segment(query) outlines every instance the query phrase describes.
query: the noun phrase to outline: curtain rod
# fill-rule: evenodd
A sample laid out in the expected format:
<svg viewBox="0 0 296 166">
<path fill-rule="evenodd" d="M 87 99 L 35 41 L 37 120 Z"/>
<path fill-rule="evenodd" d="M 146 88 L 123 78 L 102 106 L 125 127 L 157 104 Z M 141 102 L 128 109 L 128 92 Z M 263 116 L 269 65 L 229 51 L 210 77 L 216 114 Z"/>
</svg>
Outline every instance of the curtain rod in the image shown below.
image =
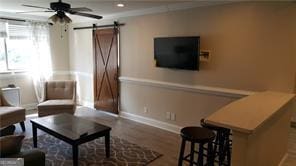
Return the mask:
<svg viewBox="0 0 296 166">
<path fill-rule="evenodd" d="M 4 20 L 13 21 L 26 22 L 26 20 L 20 19 L 8 18 L 4 17 L 0 17 L 0 19 Z"/>
<path fill-rule="evenodd" d="M 116 27 L 120 26 L 124 26 L 126 24 L 122 23 L 114 22 L 114 24 L 100 25 L 97 26 L 95 23 L 93 26 L 79 27 L 75 27 L 72 29 L 76 30 L 87 29 L 99 28 L 112 27 L 116 26 Z"/>
<path fill-rule="evenodd" d="M 51 25 L 53 24 L 44 21 L 30 20 L 23 19 L 13 18 L 4 17 L 0 17 L 0 20 L 14 21 L 21 22 L 36 22 L 49 23 L 47 24 Z"/>
</svg>

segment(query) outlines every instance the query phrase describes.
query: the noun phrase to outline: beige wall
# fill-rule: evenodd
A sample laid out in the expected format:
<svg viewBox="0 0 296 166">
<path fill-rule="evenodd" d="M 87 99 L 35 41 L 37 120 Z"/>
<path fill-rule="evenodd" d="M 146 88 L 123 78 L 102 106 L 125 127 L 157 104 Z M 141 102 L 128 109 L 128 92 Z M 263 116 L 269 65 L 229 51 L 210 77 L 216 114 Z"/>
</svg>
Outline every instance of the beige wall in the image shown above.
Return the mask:
<svg viewBox="0 0 296 166">
<path fill-rule="evenodd" d="M 20 87 L 21 91 L 21 103 L 26 107 L 31 107 L 31 103 L 32 104 L 38 103 L 37 102 L 35 95 L 34 89 L 31 78 L 28 76 L 24 74 L 17 74 L 12 76 L 7 74 L 0 74 L 0 87 L 5 87 L 9 84 L 15 84 L 15 85 Z"/>
<path fill-rule="evenodd" d="M 295 48 L 292 43 L 295 38 L 295 21 L 292 20 L 296 17 L 295 4 L 262 3 L 250 4 L 243 3 L 212 7 L 206 7 L 183 11 L 131 18 L 121 20 L 127 24 L 121 30 L 121 75 L 124 76 L 193 85 L 202 85 L 254 91 L 273 90 L 292 92 L 294 86 L 295 62 Z M 222 97 L 209 96 L 198 94 L 193 94 L 168 90 L 161 90 L 151 87 L 145 87 L 134 85 L 125 85 L 121 87 L 122 110 L 143 115 L 143 107 L 146 106 L 151 110 L 146 116 L 165 121 L 165 111 L 170 111 L 176 113 L 177 119 L 174 123 L 182 126 L 198 123 L 199 119 L 206 116 L 215 111 L 220 107 L 231 101 Z M 200 71 L 181 71 L 159 68 L 154 67 L 153 54 L 153 38 L 161 36 L 184 36 L 197 35 L 201 36 L 201 49 L 211 50 L 212 57 L 210 62 L 202 64 Z"/>
<path fill-rule="evenodd" d="M 118 20 L 127 24 L 120 29 L 120 42 L 121 46 L 120 53 L 120 64 L 121 76 L 143 79 L 147 79 L 172 83 L 177 83 L 194 86 L 199 85 L 254 91 L 272 90 L 288 92 L 292 92 L 295 84 L 296 48 L 295 49 L 296 29 L 296 3 L 273 3 L 242 3 L 205 7 L 159 14 L 124 18 Z M 121 105 L 121 110 L 127 112 L 182 126 L 199 123 L 200 118 L 205 117 L 235 99 L 228 97 L 182 91 L 144 85 L 121 83 L 120 89 Z M 191 71 L 173 70 L 155 67 L 153 57 L 153 38 L 163 36 L 191 36 L 198 34 L 201 38 L 201 49 L 210 50 L 212 55 L 210 62 L 201 64 L 200 71 Z M 84 84 L 80 87 L 90 95 L 92 91 L 92 46 L 91 30 L 70 31 L 70 48 L 71 70 L 85 73 L 77 73 L 82 80 L 85 75 Z M 176 121 L 169 121 L 164 118 L 167 111 L 176 113 Z M 92 95 L 84 99 L 92 102 Z M 144 107 L 148 107 L 148 112 L 144 114 Z"/>
<path fill-rule="evenodd" d="M 61 33 L 61 28 L 59 25 L 55 25 L 50 27 L 50 39 L 52 58 L 52 67 L 54 72 L 54 76 L 53 79 L 68 79 L 70 78 L 69 73 L 67 73 L 69 70 L 69 50 L 68 46 L 69 46 L 68 42 L 69 38 L 68 36 L 68 32 L 63 32 L 64 37 L 62 38 L 60 37 Z M 24 73 L 20 74 L 16 74 L 15 76 L 7 74 L 0 74 L 0 87 L 2 87 L 7 86 L 7 85 L 12 83 L 20 87 L 21 89 L 21 98 L 22 104 L 26 107 L 30 107 L 34 106 L 37 102 L 32 81 L 29 75 L 28 75 Z"/>
<path fill-rule="evenodd" d="M 121 30 L 121 52 L 122 56 L 121 61 L 121 75 L 133 77 L 147 78 L 157 80 L 182 83 L 194 85 L 199 84 L 229 88 L 259 91 L 269 89 L 285 91 L 292 91 L 294 83 L 295 63 L 294 59 L 295 55 L 295 48 L 293 45 L 295 34 L 295 4 L 291 6 L 294 3 L 263 3 L 249 4 L 244 3 L 240 4 L 233 4 L 221 6 L 197 8 L 185 11 L 173 12 L 149 16 L 130 18 L 121 20 L 127 24 Z M 154 67 L 153 54 L 153 38 L 161 36 L 185 36 L 187 35 L 199 35 L 201 38 L 201 49 L 211 50 L 212 56 L 211 62 L 202 65 L 199 72 L 191 71 L 178 71 Z"/>
</svg>

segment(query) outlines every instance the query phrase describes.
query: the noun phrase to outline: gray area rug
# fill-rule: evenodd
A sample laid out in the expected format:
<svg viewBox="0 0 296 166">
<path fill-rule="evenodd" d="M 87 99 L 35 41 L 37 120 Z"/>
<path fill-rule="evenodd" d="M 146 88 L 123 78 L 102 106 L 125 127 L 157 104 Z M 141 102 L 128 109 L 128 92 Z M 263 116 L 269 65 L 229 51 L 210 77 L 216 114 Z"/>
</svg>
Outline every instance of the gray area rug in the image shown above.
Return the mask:
<svg viewBox="0 0 296 166">
<path fill-rule="evenodd" d="M 83 144 L 79 146 L 79 166 L 95 166 L 99 165 L 106 166 L 141 166 L 146 165 L 162 155 L 147 148 L 136 145 L 125 140 L 117 137 L 111 137 L 111 154 L 109 159 L 105 158 L 105 151 L 104 138 L 97 139 L 93 141 Z M 72 147 L 68 144 L 55 138 L 52 136 L 46 134 L 44 135 L 38 136 L 38 148 L 46 153 L 46 166 L 72 166 Z M 28 138 L 30 139 L 25 139 L 21 150 L 28 150 L 33 148 L 33 142 L 32 138 Z"/>
</svg>

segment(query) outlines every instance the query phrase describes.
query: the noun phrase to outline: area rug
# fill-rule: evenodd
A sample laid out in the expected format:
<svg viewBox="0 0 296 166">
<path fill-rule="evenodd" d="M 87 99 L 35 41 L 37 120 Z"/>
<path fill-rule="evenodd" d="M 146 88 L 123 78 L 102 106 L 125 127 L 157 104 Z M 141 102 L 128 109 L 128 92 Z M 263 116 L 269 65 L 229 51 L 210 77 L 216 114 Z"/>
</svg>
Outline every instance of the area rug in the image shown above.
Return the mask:
<svg viewBox="0 0 296 166">
<path fill-rule="evenodd" d="M 105 158 L 105 151 L 104 138 L 97 139 L 93 141 L 85 143 L 79 146 L 79 166 L 95 166 L 99 165 L 106 166 L 142 166 L 146 165 L 162 155 L 157 152 L 153 151 L 149 149 L 129 142 L 123 139 L 113 136 L 110 141 L 111 145 L 110 158 Z M 52 136 L 46 134 L 44 135 L 38 136 L 38 148 L 46 153 L 46 166 L 72 166 L 72 147 L 68 144 Z M 32 138 L 28 138 L 30 139 L 25 139 L 21 150 L 27 150 L 32 149 L 33 143 Z"/>
</svg>

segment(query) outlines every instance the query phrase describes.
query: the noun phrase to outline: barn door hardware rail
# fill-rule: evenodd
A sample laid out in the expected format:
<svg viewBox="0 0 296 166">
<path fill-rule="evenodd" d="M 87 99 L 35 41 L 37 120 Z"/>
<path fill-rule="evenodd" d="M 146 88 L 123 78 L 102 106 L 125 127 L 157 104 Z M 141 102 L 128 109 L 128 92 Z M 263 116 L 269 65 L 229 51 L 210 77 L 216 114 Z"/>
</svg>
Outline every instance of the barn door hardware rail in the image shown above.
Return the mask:
<svg viewBox="0 0 296 166">
<path fill-rule="evenodd" d="M 79 27 L 75 27 L 72 29 L 76 30 L 87 29 L 102 28 L 113 27 L 118 27 L 126 25 L 124 23 L 120 23 L 115 21 L 113 24 L 101 25 L 92 24 L 94 25 L 92 26 Z"/>
</svg>

